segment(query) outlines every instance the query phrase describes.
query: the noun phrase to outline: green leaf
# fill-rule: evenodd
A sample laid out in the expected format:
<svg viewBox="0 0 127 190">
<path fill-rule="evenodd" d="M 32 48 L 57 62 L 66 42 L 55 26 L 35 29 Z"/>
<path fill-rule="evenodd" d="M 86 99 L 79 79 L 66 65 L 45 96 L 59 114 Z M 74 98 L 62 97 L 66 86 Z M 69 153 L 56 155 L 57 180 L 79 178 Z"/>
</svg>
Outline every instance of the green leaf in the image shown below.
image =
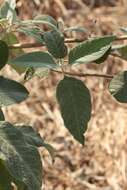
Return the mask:
<svg viewBox="0 0 127 190">
<path fill-rule="evenodd" d="M 8 60 L 9 56 L 9 49 L 7 45 L 4 41 L 0 40 L 0 69 L 2 69 L 4 67 Z"/>
<path fill-rule="evenodd" d="M 65 44 L 64 43 L 64 38 L 63 34 L 55 30 L 47 32 L 46 31 L 43 35 L 43 38 L 47 47 L 49 52 L 56 58 L 64 58 L 67 54 L 67 48 Z"/>
<path fill-rule="evenodd" d="M 37 148 L 28 144 L 25 140 L 25 139 L 22 133 L 8 122 L 0 122 L 0 158 L 3 162 L 5 166 L 8 170 L 10 174 L 14 179 L 17 186 L 22 183 L 26 186 L 25 190 L 41 190 L 42 178 L 42 165 L 39 153 L 38 152 Z M 22 188 L 17 188 L 20 189 Z"/>
<path fill-rule="evenodd" d="M 110 47 L 101 58 L 97 59 L 95 62 L 96 64 L 100 64 L 104 62 L 106 59 L 107 61 L 107 59 L 111 52 L 111 47 Z"/>
<path fill-rule="evenodd" d="M 117 48 L 117 50 L 122 59 L 127 60 L 127 45 L 125 46 L 126 45 L 122 46 L 120 47 L 122 48 Z"/>
<path fill-rule="evenodd" d="M 53 58 L 49 53 L 40 51 L 36 51 L 36 52 L 27 53 L 20 56 L 12 60 L 11 60 L 9 64 L 15 66 L 17 66 L 23 68 L 33 67 L 34 68 L 57 68 L 57 66 Z"/>
<path fill-rule="evenodd" d="M 114 44 L 116 45 L 112 45 L 111 50 L 114 51 L 115 51 L 127 46 L 126 44 Z"/>
<path fill-rule="evenodd" d="M 38 28 L 37 27 L 35 28 L 21 27 L 18 29 L 18 33 L 19 32 L 26 34 L 28 36 L 35 38 L 36 41 L 42 43 L 43 45 L 44 41 L 45 40 L 43 40 L 41 35 L 42 31 Z"/>
<path fill-rule="evenodd" d="M 22 126 L 19 125 L 14 126 L 19 130 L 20 130 L 20 133 L 21 131 L 24 136 L 25 140 L 28 144 L 29 144 L 33 146 L 40 147 L 45 145 L 43 144 L 45 144 L 43 139 L 41 138 L 40 134 L 35 131 L 31 126 L 21 125 Z"/>
<path fill-rule="evenodd" d="M 39 22 L 41 24 L 46 24 L 53 29 L 57 29 L 57 24 L 56 20 L 52 17 L 48 15 L 39 15 L 34 18 L 34 23 L 38 23 Z"/>
<path fill-rule="evenodd" d="M 36 76 L 37 77 L 42 78 L 47 77 L 49 73 L 49 69 L 41 68 L 36 68 L 36 69 L 32 67 L 29 67 L 26 71 L 24 78 L 25 81 L 27 81 L 31 79 Z"/>
<path fill-rule="evenodd" d="M 117 36 L 106 36 L 102 37 L 91 39 L 79 44 L 79 45 L 74 48 L 70 50 L 69 57 L 69 64 L 77 64 L 95 62 L 99 59 L 104 56 L 107 51 L 111 48 L 111 44 L 116 37 Z"/>
<path fill-rule="evenodd" d="M 16 6 L 16 1 L 14 0 L 5 0 L 1 7 L 0 8 L 0 18 L 7 18 L 8 21 L 9 19 L 10 24 L 14 21 L 16 21 L 17 20 L 15 8 Z"/>
<path fill-rule="evenodd" d="M 19 43 L 19 42 L 15 34 L 13 33 L 7 33 L 2 40 L 4 41 L 9 45 L 11 45 Z M 9 59 L 15 58 L 15 57 L 24 53 L 22 49 L 20 48 L 16 49 L 9 49 Z M 24 69 L 14 65 L 10 65 L 20 74 L 26 70 Z"/>
<path fill-rule="evenodd" d="M 54 161 L 54 159 L 56 150 L 55 152 L 55 150 L 50 144 L 46 143 L 45 142 L 42 138 L 39 133 L 38 133 L 30 126 L 21 125 L 21 126 L 19 125 L 14 126 L 18 128 L 17 129 L 21 131 L 24 136 L 25 139 L 27 143 L 33 146 L 39 147 L 43 147 L 41 146 L 45 147 L 51 156 Z"/>
<path fill-rule="evenodd" d="M 112 95 L 113 95 L 116 100 L 122 103 L 127 103 L 127 71 L 123 71 L 125 72 L 121 72 L 112 79 L 109 85 L 109 90 L 111 94 Z"/>
<path fill-rule="evenodd" d="M 19 41 L 16 35 L 15 34 L 10 32 L 11 33 L 7 33 L 2 40 L 8 44 L 9 46 L 15 44 L 19 43 Z M 23 54 L 23 50 L 20 48 L 16 49 L 9 49 L 9 54 L 10 58 L 13 58 L 17 56 L 18 55 L 19 55 Z"/>
<path fill-rule="evenodd" d="M 127 45 L 125 44 L 116 44 L 118 45 L 113 45 L 112 47 L 112 51 L 118 53 L 118 54 L 121 58 L 122 59 L 127 60 Z"/>
<path fill-rule="evenodd" d="M 66 28 L 64 31 L 64 33 L 71 32 L 75 32 L 84 33 L 88 32 L 86 31 L 88 30 L 83 27 L 68 27 L 70 28 Z"/>
<path fill-rule="evenodd" d="M 80 142 L 82 144 L 84 144 L 84 138 L 83 134 L 86 130 L 87 128 L 87 124 L 90 119 L 91 113 L 91 99 L 90 94 L 88 89 L 83 83 L 83 82 L 77 79 L 65 76 L 65 78 L 61 81 L 59 83 L 57 87 L 57 91 L 56 94 L 60 107 L 61 111 L 65 126 L 70 132 L 76 140 Z"/>
<path fill-rule="evenodd" d="M 35 71 L 34 76 L 41 78 L 44 78 L 48 76 L 49 74 L 49 69 L 39 68 L 38 67 Z"/>
<path fill-rule="evenodd" d="M 127 27 L 123 28 L 124 27 L 120 28 L 121 31 L 125 33 L 127 33 Z"/>
<path fill-rule="evenodd" d="M 0 109 L 0 121 L 4 121 L 5 119 L 2 109 Z"/>
<path fill-rule="evenodd" d="M 47 25 L 52 29 L 57 30 L 58 28 L 57 29 L 57 24 L 56 20 L 52 17 L 48 15 L 38 15 L 40 16 L 36 16 L 33 20 L 26 20 L 21 22 L 21 25 L 33 25 L 37 24 L 35 25 L 39 24 L 43 24 Z"/>
<path fill-rule="evenodd" d="M 24 100 L 28 97 L 28 92 L 24 86 L 17 82 L 16 81 L 5 78 L 2 76 L 0 76 L 0 106 L 6 106 L 16 103 L 18 103 Z"/>
<path fill-rule="evenodd" d="M 11 183 L 13 179 L 9 173 L 9 172 L 5 166 L 4 165 L 2 160 L 0 160 L 0 190 L 13 190 L 13 188 L 11 184 Z"/>
</svg>

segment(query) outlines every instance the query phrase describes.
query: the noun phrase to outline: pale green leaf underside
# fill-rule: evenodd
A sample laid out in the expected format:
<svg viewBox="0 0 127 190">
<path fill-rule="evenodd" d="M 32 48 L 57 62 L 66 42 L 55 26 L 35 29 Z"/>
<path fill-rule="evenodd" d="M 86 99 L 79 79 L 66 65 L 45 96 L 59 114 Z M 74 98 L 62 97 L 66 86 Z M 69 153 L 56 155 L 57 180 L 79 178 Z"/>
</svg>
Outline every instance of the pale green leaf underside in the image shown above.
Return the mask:
<svg viewBox="0 0 127 190">
<path fill-rule="evenodd" d="M 9 64 L 12 65 L 13 65 L 23 68 L 33 67 L 34 68 L 55 68 L 58 66 L 55 63 L 54 59 L 53 58 L 49 53 L 40 51 L 36 51 L 36 52 L 27 53 L 20 56 L 12 60 L 11 60 Z"/>
<path fill-rule="evenodd" d="M 109 85 L 109 90 L 112 95 L 113 95 L 116 100 L 122 103 L 127 103 L 127 71 L 123 71 L 125 72 L 121 72 L 112 79 Z"/>
<path fill-rule="evenodd" d="M 88 89 L 83 83 L 83 82 L 77 79 L 69 77 L 65 77 L 62 81 L 60 81 L 57 87 L 57 91 L 56 94 L 60 107 L 61 111 L 65 126 L 70 132 L 76 140 L 80 142 L 82 144 L 84 144 L 84 137 L 83 135 L 87 128 L 87 124 L 90 118 L 91 114 L 91 99 L 90 94 Z"/>
<path fill-rule="evenodd" d="M 20 24 L 23 25 L 32 25 L 43 24 L 48 26 L 52 29 L 53 29 L 57 30 L 58 28 L 57 29 L 57 24 L 56 20 L 52 17 L 48 15 L 38 15 L 40 16 L 36 16 L 33 20 L 26 20 L 21 22 Z"/>
<path fill-rule="evenodd" d="M 26 190 L 41 190 L 42 178 L 42 166 L 39 153 L 35 147 L 30 145 L 26 142 L 24 137 L 22 133 L 8 122 L 0 122 L 0 158 L 8 169 L 9 172 L 14 179 L 16 183 L 17 180 L 21 183 L 25 184 L 26 188 Z"/>
<path fill-rule="evenodd" d="M 79 45 L 74 48 L 70 50 L 69 57 L 69 64 L 87 63 L 94 62 L 100 58 L 111 48 L 111 45 L 112 41 L 117 37 L 113 36 L 106 36 L 104 37 L 103 37 L 91 39 L 79 44 Z"/>
<path fill-rule="evenodd" d="M 0 9 L 0 16 L 1 18 L 5 18 L 9 20 L 9 21 L 11 24 L 14 20 L 15 22 L 17 18 L 15 9 L 16 5 L 16 1 L 14 0 L 5 0 L 1 6 Z"/>
</svg>

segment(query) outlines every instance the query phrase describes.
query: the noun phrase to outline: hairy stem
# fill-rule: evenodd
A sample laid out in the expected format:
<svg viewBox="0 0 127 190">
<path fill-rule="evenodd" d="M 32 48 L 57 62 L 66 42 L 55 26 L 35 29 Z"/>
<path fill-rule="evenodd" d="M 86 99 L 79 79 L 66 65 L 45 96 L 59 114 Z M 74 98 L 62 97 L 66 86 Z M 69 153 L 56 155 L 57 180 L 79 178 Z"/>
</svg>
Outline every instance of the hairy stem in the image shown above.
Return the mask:
<svg viewBox="0 0 127 190">
<path fill-rule="evenodd" d="M 10 49 L 25 48 L 32 48 L 45 46 L 45 44 L 34 42 L 36 43 L 22 43 L 14 44 L 9 46 Z M 71 38 L 73 39 L 65 39 L 65 43 L 75 43 L 82 42 L 88 39 L 84 38 L 80 39 Z M 115 41 L 118 41 L 127 40 L 127 36 L 119 36 L 121 37 L 116 37 Z"/>
<path fill-rule="evenodd" d="M 90 77 L 88 76 L 93 77 L 100 77 L 104 78 L 111 79 L 115 76 L 112 75 L 104 74 L 98 74 L 94 73 L 96 74 L 85 73 L 81 73 L 73 72 L 74 73 L 70 72 L 64 72 L 65 73 L 64 74 L 72 76 L 83 77 Z M 56 72 L 62 74 L 63 74 L 63 72 L 62 71 L 58 71 L 58 70 L 51 69 L 52 72 Z"/>
</svg>

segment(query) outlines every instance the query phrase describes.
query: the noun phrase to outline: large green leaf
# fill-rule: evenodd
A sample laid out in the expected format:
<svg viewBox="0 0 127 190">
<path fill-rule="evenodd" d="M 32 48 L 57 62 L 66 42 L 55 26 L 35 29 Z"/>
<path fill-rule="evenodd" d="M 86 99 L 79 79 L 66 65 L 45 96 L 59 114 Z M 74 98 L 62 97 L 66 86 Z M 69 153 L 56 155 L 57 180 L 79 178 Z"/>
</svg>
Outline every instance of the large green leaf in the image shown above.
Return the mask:
<svg viewBox="0 0 127 190">
<path fill-rule="evenodd" d="M 49 53 L 40 51 L 36 51 L 36 52 L 27 53 L 20 56 L 10 61 L 10 65 L 17 66 L 23 68 L 33 67 L 34 68 L 55 68 L 58 66 L 55 63 L 54 59 L 53 58 Z"/>
<path fill-rule="evenodd" d="M 41 190 L 42 180 L 42 165 L 41 161 L 40 156 L 37 149 L 33 146 L 30 145 L 26 142 L 24 137 L 22 133 L 16 128 L 9 123 L 7 122 L 0 122 L 0 158 L 3 162 L 5 166 L 8 170 L 10 174 L 13 178 L 17 186 L 21 184 L 22 182 L 26 186 L 25 190 Z"/>
<path fill-rule="evenodd" d="M 4 165 L 2 160 L 0 160 L 0 190 L 13 190 L 13 188 L 11 184 L 11 183 L 13 180 L 12 176 L 10 175 L 8 170 L 7 169 Z"/>
<path fill-rule="evenodd" d="M 125 72 L 121 72 L 112 79 L 109 85 L 109 90 L 112 95 L 113 95 L 116 100 L 122 103 L 127 103 L 127 71 L 123 71 Z"/>
<path fill-rule="evenodd" d="M 0 40 L 0 69 L 2 69 L 4 67 L 8 60 L 9 56 L 9 50 L 8 46 L 4 41 Z"/>
<path fill-rule="evenodd" d="M 64 38 L 63 34 L 62 34 L 59 32 L 55 30 L 47 32 L 46 31 L 43 35 L 43 37 L 49 52 L 56 58 L 64 58 L 67 54 L 67 48 L 65 44 L 64 43 Z"/>
<path fill-rule="evenodd" d="M 91 39 L 79 44 L 79 45 L 74 48 L 70 50 L 69 55 L 69 64 L 77 64 L 95 62 L 99 59 L 104 56 L 107 51 L 111 48 L 111 44 L 116 37 L 114 36 L 106 36 L 102 37 L 96 38 Z"/>
<path fill-rule="evenodd" d="M 5 78 L 2 76 L 0 76 L 0 106 L 5 106 L 10 105 L 16 103 L 18 103 L 24 100 L 28 97 L 28 93 L 29 94 L 27 90 L 24 86 L 17 82 L 16 81 Z"/>
<path fill-rule="evenodd" d="M 83 134 L 86 130 L 87 128 L 87 124 L 90 118 L 91 114 L 91 99 L 90 94 L 88 89 L 83 83 L 83 82 L 77 79 L 65 76 L 65 78 L 61 81 L 59 83 L 57 87 L 57 91 L 56 94 L 60 107 L 61 111 L 65 126 L 70 132 L 76 140 L 80 142 L 82 144 L 84 144 L 84 138 Z"/>
<path fill-rule="evenodd" d="M 11 24 L 14 20 L 15 22 L 17 18 L 16 16 L 16 12 L 15 10 L 16 4 L 16 0 L 4 0 L 4 2 L 0 8 L 0 18 L 7 18 Z"/>
<path fill-rule="evenodd" d="M 52 29 L 53 29 L 57 30 L 58 28 L 57 29 L 57 24 L 56 20 L 52 17 L 48 15 L 38 15 L 40 16 L 36 16 L 33 20 L 26 20 L 21 22 L 22 25 L 34 25 L 32 24 L 36 25 L 39 24 L 43 24 L 47 25 Z"/>
<path fill-rule="evenodd" d="M 21 125 L 21 126 L 19 125 L 14 126 L 18 128 L 17 129 L 21 131 L 24 136 L 25 139 L 28 144 L 38 147 L 45 147 L 51 156 L 54 161 L 54 159 L 56 150 L 55 152 L 55 150 L 51 145 L 45 142 L 42 138 L 39 133 L 38 133 L 30 126 Z"/>
<path fill-rule="evenodd" d="M 40 134 L 35 131 L 31 126 L 21 125 L 16 125 L 15 127 L 19 130 L 21 131 L 24 136 L 25 139 L 27 143 L 33 146 L 35 146 L 39 147 L 44 146 L 45 142 L 44 141 L 41 137 Z"/>
</svg>

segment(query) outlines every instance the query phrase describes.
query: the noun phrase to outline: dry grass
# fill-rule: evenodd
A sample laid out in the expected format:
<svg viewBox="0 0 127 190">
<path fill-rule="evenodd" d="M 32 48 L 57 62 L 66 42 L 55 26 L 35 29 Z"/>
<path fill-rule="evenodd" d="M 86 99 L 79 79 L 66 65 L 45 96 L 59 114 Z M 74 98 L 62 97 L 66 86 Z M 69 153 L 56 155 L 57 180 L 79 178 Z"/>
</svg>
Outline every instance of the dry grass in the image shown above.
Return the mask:
<svg viewBox="0 0 127 190">
<path fill-rule="evenodd" d="M 31 92 L 31 97 L 26 101 L 17 106 L 12 106 L 5 110 L 8 119 L 12 122 L 22 122 L 31 123 L 40 133 L 44 138 L 56 148 L 57 154 L 54 165 L 51 163 L 51 159 L 46 151 L 42 149 L 41 152 L 43 160 L 44 170 L 44 185 L 43 190 L 123 190 L 127 190 L 127 133 L 127 106 L 116 102 L 109 94 L 107 90 L 108 82 L 102 79 L 90 78 L 83 79 L 91 91 L 93 106 L 92 116 L 87 133 L 85 135 L 86 140 L 85 147 L 81 147 L 71 136 L 63 126 L 63 124 L 55 97 L 55 88 L 61 77 L 55 74 L 51 74 L 48 78 L 40 80 L 36 78 L 27 83 L 26 85 Z M 117 2 L 115 7 L 107 7 L 103 6 L 95 9 L 87 6 L 80 0 L 68 1 L 52 0 L 38 1 L 18 0 L 19 16 L 25 19 L 30 17 L 39 13 L 46 13 L 51 15 L 58 19 L 60 17 L 64 19 L 66 25 L 71 26 L 79 25 L 80 26 L 84 26 L 89 29 L 88 35 L 95 35 L 115 33 L 120 35 L 119 27 L 126 26 L 126 19 L 127 15 L 126 10 L 126 2 L 121 0 Z M 122 69 L 126 69 L 126 62 L 122 62 L 116 58 L 109 58 L 107 62 L 99 66 L 93 65 L 87 65 L 80 66 L 74 69 L 83 70 L 86 72 L 99 72 L 116 73 Z M 10 68 L 6 68 L 7 75 L 12 76 L 12 72 Z M 13 72 L 13 76 L 19 78 L 17 74 Z M 97 22 L 95 25 L 95 18 Z"/>
</svg>

